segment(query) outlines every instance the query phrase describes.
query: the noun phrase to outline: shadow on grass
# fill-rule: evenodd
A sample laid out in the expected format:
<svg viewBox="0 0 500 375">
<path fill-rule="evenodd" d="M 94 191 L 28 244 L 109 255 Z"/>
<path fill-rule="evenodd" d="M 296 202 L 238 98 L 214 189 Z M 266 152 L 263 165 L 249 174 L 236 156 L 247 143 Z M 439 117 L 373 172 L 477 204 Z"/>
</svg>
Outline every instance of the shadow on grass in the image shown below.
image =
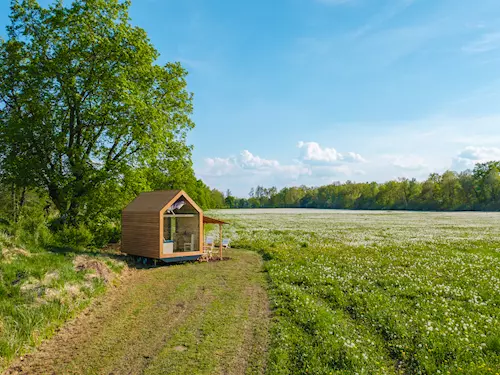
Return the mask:
<svg viewBox="0 0 500 375">
<path fill-rule="evenodd" d="M 129 268 L 141 269 L 155 267 L 151 260 L 145 262 L 138 257 L 125 254 L 116 249 L 112 249 L 108 247 L 101 249 L 88 249 L 76 248 L 69 246 L 54 245 L 46 247 L 46 250 L 53 253 L 68 255 L 83 255 L 103 259 L 107 259 L 119 261 L 126 263 Z"/>
<path fill-rule="evenodd" d="M 46 248 L 46 250 L 54 253 L 72 255 L 83 255 L 103 259 L 110 259 L 120 261 L 126 263 L 129 268 L 136 269 L 147 269 L 161 267 L 166 267 L 189 263 L 206 263 L 198 260 L 186 260 L 174 262 L 165 262 L 159 259 L 148 258 L 132 255 L 128 255 L 120 252 L 118 244 L 113 244 L 101 249 L 79 249 L 68 246 L 63 246 L 53 245 Z M 210 259 L 210 262 L 216 262 L 221 260 L 217 258 Z M 223 262 L 232 259 L 227 257 L 223 257 Z"/>
</svg>

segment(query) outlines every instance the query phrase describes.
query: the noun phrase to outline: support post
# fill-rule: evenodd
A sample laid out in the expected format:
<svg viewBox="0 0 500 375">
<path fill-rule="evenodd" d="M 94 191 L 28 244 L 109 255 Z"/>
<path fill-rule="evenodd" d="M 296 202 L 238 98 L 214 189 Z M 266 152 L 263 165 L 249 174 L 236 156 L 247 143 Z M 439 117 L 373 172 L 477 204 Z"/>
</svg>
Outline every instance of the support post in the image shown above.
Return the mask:
<svg viewBox="0 0 500 375">
<path fill-rule="evenodd" d="M 222 233 L 222 224 L 219 224 L 219 242 L 220 240 L 219 246 L 220 260 L 224 259 L 223 258 L 222 253 L 223 249 L 222 240 L 223 242 Z"/>
</svg>

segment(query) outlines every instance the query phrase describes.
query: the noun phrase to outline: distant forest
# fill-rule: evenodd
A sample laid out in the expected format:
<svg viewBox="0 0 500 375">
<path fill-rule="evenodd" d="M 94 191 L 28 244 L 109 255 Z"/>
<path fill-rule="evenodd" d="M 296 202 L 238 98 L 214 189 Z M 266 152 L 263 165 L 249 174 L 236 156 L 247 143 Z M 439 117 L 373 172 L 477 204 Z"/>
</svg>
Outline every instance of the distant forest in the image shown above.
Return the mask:
<svg viewBox="0 0 500 375">
<path fill-rule="evenodd" d="M 267 188 L 260 186 L 250 189 L 249 198 L 235 198 L 229 191 L 224 194 L 213 189 L 212 194 L 216 207 L 237 208 L 311 208 L 385 210 L 421 210 L 454 211 L 474 210 L 479 211 L 500 211 L 500 161 L 485 162 L 477 164 L 474 169 L 461 172 L 447 171 L 442 174 L 433 173 L 424 181 L 418 181 L 414 179 L 401 178 L 383 183 L 372 182 L 358 183 L 348 181 L 344 183 L 336 182 L 328 185 L 317 187 L 286 187 L 280 190 L 275 187 Z"/>
</svg>

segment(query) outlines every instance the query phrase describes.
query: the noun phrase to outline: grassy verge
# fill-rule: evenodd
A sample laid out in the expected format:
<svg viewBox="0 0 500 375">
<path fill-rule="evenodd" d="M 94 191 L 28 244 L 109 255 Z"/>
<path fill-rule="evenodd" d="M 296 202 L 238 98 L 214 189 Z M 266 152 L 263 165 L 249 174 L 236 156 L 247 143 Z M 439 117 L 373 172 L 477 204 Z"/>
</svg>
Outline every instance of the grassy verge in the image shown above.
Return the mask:
<svg viewBox="0 0 500 375">
<path fill-rule="evenodd" d="M 5 234 L 0 239 L 0 372 L 14 358 L 22 355 L 41 343 L 42 340 L 53 335 L 56 330 L 66 321 L 87 306 L 92 297 L 103 292 L 107 283 L 112 282 L 114 275 L 123 268 L 124 263 L 102 255 L 79 255 L 72 253 L 56 253 L 33 247 L 28 250 L 16 244 Z"/>
<path fill-rule="evenodd" d="M 193 263 L 160 267 L 134 271 L 118 288 L 112 289 L 82 314 L 65 326 L 53 339 L 43 343 L 37 352 L 16 363 L 8 370 L 6 374 L 44 374 L 48 373 L 67 374 L 191 374 L 264 374 L 267 358 L 269 315 L 268 303 L 261 257 L 253 252 L 233 250 L 226 253 L 231 259 L 227 261 L 208 263 Z"/>
</svg>

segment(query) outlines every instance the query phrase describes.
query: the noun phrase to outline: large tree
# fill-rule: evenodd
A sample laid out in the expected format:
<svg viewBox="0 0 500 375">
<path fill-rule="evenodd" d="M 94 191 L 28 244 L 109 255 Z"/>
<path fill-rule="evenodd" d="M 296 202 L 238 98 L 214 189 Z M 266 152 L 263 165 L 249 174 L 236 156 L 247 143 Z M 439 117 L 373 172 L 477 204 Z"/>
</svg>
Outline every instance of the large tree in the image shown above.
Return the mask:
<svg viewBox="0 0 500 375">
<path fill-rule="evenodd" d="M 475 188 L 479 200 L 482 203 L 493 207 L 500 204 L 500 161 L 490 161 L 492 162 L 481 163 L 477 163 L 473 171 L 473 176 L 475 183 Z"/>
<path fill-rule="evenodd" d="M 92 192 L 126 175 L 129 168 L 145 168 L 183 159 L 190 169 L 190 148 L 185 143 L 186 132 L 194 126 L 190 118 L 192 110 L 192 95 L 186 90 L 185 71 L 179 63 L 156 64 L 159 56 L 143 29 L 131 25 L 128 13 L 130 1 L 108 0 L 76 0 L 66 7 L 61 0 L 47 8 L 41 7 L 36 0 L 14 0 L 11 5 L 11 24 L 7 27 L 8 38 L 0 41 L 0 168 L 3 174 L 20 185 L 41 187 L 45 189 L 64 220 L 72 224 L 78 223 L 91 203 Z"/>
</svg>

